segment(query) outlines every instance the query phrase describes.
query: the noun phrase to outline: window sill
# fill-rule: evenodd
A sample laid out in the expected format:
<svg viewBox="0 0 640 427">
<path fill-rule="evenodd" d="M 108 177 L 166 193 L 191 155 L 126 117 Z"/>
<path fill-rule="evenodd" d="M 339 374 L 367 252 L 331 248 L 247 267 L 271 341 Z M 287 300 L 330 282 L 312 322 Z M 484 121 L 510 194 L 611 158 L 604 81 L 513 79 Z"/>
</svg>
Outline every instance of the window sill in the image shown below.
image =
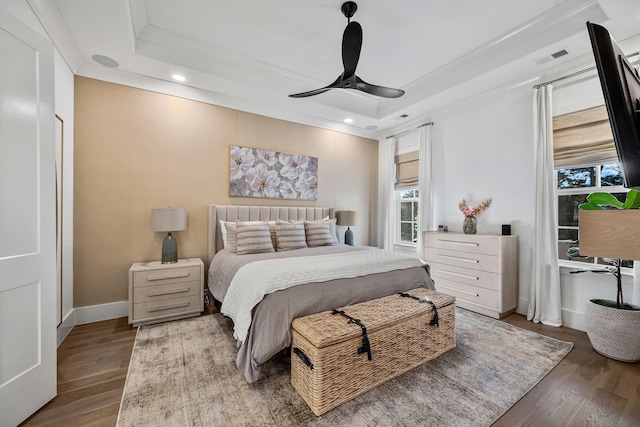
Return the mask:
<svg viewBox="0 0 640 427">
<path fill-rule="evenodd" d="M 575 261 L 565 260 L 559 260 L 558 262 L 561 269 L 575 270 L 586 271 L 601 270 L 607 267 L 603 265 L 589 264 Z M 621 270 L 622 275 L 625 276 L 634 277 L 634 270 L 631 268 L 622 267 Z"/>
<path fill-rule="evenodd" d="M 396 246 L 406 247 L 417 248 L 417 244 L 411 243 L 401 242 L 397 242 L 393 244 Z"/>
</svg>

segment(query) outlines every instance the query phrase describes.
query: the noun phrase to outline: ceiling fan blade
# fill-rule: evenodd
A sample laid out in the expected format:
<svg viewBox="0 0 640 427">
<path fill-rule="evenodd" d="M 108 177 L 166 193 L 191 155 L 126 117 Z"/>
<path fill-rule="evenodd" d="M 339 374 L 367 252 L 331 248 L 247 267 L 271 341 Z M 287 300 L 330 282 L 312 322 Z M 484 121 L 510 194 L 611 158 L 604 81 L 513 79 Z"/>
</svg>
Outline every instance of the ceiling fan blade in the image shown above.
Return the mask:
<svg viewBox="0 0 640 427">
<path fill-rule="evenodd" d="M 332 88 L 319 88 L 321 89 L 316 89 L 314 90 L 301 93 L 292 94 L 288 95 L 289 97 L 296 98 L 302 98 L 317 95 L 325 92 L 331 89 Z"/>
<path fill-rule="evenodd" d="M 391 88 L 370 84 L 365 82 L 357 76 L 355 76 L 357 82 L 356 86 L 358 90 L 378 96 L 386 98 L 396 98 L 401 97 L 405 93 L 403 90 Z"/>
<path fill-rule="evenodd" d="M 361 50 L 363 35 L 362 28 L 358 22 L 352 21 L 347 26 L 343 34 L 342 49 L 342 55 L 344 70 L 343 78 L 348 79 L 354 75 L 358 63 Z"/>
<path fill-rule="evenodd" d="M 301 93 L 291 94 L 287 96 L 295 98 L 300 98 L 312 96 L 320 94 L 325 92 L 331 89 L 336 88 L 342 87 L 343 78 L 341 74 L 334 82 L 329 85 L 322 88 L 317 89 Z"/>
</svg>

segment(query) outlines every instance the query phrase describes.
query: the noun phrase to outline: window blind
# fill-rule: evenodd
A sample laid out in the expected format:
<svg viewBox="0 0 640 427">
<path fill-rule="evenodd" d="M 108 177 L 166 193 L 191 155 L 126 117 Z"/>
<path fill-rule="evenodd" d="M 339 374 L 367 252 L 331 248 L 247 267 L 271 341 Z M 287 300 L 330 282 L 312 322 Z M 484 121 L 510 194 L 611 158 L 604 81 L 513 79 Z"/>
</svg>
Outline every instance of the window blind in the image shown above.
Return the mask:
<svg viewBox="0 0 640 427">
<path fill-rule="evenodd" d="M 400 190 L 417 187 L 419 180 L 419 151 L 400 154 L 395 157 L 395 182 L 394 186 L 395 190 Z"/>
<path fill-rule="evenodd" d="M 554 164 L 556 169 L 570 167 L 617 163 L 618 158 L 606 109 L 604 105 L 554 117 L 553 124 Z"/>
</svg>

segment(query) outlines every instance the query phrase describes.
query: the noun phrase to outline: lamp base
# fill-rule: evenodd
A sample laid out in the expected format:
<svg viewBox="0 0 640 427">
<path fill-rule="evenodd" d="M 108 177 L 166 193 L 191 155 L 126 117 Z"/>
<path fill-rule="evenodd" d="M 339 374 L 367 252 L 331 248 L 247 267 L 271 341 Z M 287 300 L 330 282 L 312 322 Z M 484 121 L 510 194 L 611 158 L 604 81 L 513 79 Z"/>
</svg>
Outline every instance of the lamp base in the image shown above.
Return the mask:
<svg viewBox="0 0 640 427">
<path fill-rule="evenodd" d="M 177 255 L 177 244 L 176 240 L 172 236 L 170 231 L 163 241 L 162 248 L 162 264 L 170 264 L 177 263 L 178 258 Z"/>
<path fill-rule="evenodd" d="M 352 246 L 354 246 L 354 240 L 353 233 L 350 229 L 349 227 L 348 227 L 345 233 L 345 244 Z"/>
</svg>

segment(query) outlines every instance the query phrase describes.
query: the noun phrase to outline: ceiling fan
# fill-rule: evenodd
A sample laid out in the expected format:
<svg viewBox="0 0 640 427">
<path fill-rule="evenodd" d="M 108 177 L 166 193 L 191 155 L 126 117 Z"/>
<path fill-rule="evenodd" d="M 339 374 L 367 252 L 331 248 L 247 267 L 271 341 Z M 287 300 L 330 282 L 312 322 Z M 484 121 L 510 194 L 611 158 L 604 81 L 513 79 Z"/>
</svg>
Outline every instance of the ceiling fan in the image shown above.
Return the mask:
<svg viewBox="0 0 640 427">
<path fill-rule="evenodd" d="M 358 22 L 350 20 L 357 10 L 357 3 L 350 1 L 343 3 L 341 10 L 348 20 L 348 24 L 343 33 L 342 48 L 342 58 L 344 70 L 342 74 L 332 83 L 325 87 L 306 92 L 288 95 L 289 97 L 298 98 L 307 97 L 320 94 L 332 89 L 355 89 L 381 97 L 390 98 L 397 98 L 404 94 L 403 90 L 396 89 L 374 85 L 365 82 L 356 75 L 355 72 L 359 59 L 363 37 L 362 28 Z"/>
</svg>

